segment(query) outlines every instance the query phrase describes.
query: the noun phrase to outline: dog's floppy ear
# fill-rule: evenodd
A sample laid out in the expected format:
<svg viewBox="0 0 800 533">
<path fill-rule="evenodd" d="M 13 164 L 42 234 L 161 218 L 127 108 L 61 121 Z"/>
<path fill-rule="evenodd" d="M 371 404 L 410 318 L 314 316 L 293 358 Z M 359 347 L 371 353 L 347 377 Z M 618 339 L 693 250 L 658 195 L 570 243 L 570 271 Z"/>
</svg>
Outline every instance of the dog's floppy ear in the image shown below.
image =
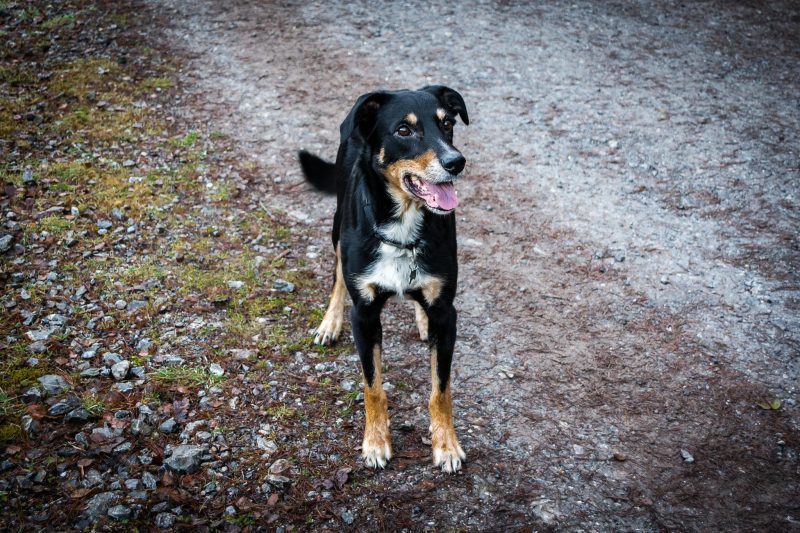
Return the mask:
<svg viewBox="0 0 800 533">
<path fill-rule="evenodd" d="M 456 91 L 445 86 L 436 85 L 423 87 L 421 90 L 429 93 L 436 97 L 439 102 L 449 111 L 453 113 L 457 113 L 465 125 L 469 125 L 469 119 L 465 103 L 462 96 Z"/>
<path fill-rule="evenodd" d="M 354 131 L 359 133 L 362 138 L 366 140 L 370 135 L 374 128 L 376 115 L 381 106 L 385 104 L 392 94 L 384 91 L 377 91 L 360 96 L 340 127 L 340 134 L 342 142 L 350 138 Z"/>
</svg>

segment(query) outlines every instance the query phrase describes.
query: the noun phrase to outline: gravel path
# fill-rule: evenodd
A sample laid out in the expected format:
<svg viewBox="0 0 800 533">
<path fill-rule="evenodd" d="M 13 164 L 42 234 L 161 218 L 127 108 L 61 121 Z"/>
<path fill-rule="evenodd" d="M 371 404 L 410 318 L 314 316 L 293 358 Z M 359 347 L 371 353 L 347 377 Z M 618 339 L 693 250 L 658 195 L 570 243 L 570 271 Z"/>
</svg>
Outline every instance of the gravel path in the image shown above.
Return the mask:
<svg viewBox="0 0 800 533">
<path fill-rule="evenodd" d="M 233 137 L 260 162 L 264 181 L 249 193 L 318 229 L 319 283 L 328 283 L 332 257 L 327 238 L 334 202 L 310 192 L 303 183 L 294 154 L 301 147 L 333 159 L 339 122 L 359 94 L 375 89 L 447 84 L 464 94 L 473 123 L 458 127 L 456 143 L 469 159 L 459 209 L 461 269 L 455 396 L 471 491 L 443 480 L 436 492 L 436 507 L 415 526 L 477 528 L 532 525 L 590 529 L 798 529 L 798 356 L 800 345 L 799 221 L 800 11 L 796 3 L 751 4 L 655 2 L 522 5 L 469 2 L 453 6 L 387 2 L 327 5 L 154 1 L 150 3 L 166 16 L 168 37 L 188 55 L 189 101 L 184 112 Z M 386 312 L 389 379 L 411 383 L 413 392 L 393 391 L 393 422 L 424 419 L 427 373 L 423 347 L 413 341 L 412 311 L 395 304 Z M 381 472 L 397 494 L 414 489 L 410 473 Z M 779 413 L 759 408 L 758 402 L 781 400 Z"/>
</svg>

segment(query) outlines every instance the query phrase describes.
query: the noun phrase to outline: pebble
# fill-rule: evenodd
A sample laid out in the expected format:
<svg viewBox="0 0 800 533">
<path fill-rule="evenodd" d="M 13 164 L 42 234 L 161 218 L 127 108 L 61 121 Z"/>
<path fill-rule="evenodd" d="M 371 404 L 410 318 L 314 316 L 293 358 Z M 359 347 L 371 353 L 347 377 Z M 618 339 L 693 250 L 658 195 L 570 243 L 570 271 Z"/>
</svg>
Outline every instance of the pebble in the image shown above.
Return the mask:
<svg viewBox="0 0 800 533">
<path fill-rule="evenodd" d="M 122 361 L 122 358 L 116 353 L 112 352 L 108 352 L 103 355 L 102 359 L 104 364 L 108 366 L 112 366 Z"/>
<path fill-rule="evenodd" d="M 245 283 L 242 281 L 235 280 L 231 280 L 227 282 L 228 287 L 232 289 L 240 289 L 244 287 Z"/>
<path fill-rule="evenodd" d="M 45 392 L 49 396 L 53 396 L 58 394 L 71 388 L 71 386 L 66 382 L 62 376 L 58 375 L 45 375 L 38 378 L 39 383 L 41 384 Z"/>
<path fill-rule="evenodd" d="M 143 300 L 134 300 L 127 304 L 127 311 L 132 313 L 147 306 L 147 302 Z"/>
<path fill-rule="evenodd" d="M 44 341 L 46 340 L 57 331 L 58 328 L 54 327 L 50 327 L 46 328 L 43 328 L 26 332 L 26 336 L 32 341 Z M 21 293 L 21 299 L 26 300 L 31 297 L 25 298 L 24 289 Z"/>
<path fill-rule="evenodd" d="M 11 249 L 11 247 L 13 240 L 13 236 L 8 234 L 3 234 L 0 238 L 0 253 L 4 253 Z"/>
<path fill-rule="evenodd" d="M 680 452 L 682 459 L 687 463 L 693 463 L 695 460 L 692 454 L 688 451 L 684 449 L 681 449 Z"/>
<path fill-rule="evenodd" d="M 341 381 L 341 388 L 346 391 L 352 391 L 355 386 L 355 382 L 351 380 L 346 380 Z"/>
<path fill-rule="evenodd" d="M 117 502 L 122 495 L 118 492 L 103 492 L 97 494 L 90 499 L 87 505 L 85 512 L 89 517 L 96 518 L 103 515 L 108 511 L 112 504 Z"/>
<path fill-rule="evenodd" d="M 120 299 L 115 302 L 115 308 L 119 310 L 123 310 L 126 308 L 127 304 L 128 303 Z"/>
<path fill-rule="evenodd" d="M 273 290 L 280 292 L 284 292 L 291 293 L 295 291 L 295 285 L 292 283 L 282 279 L 276 279 L 273 285 Z"/>
<path fill-rule="evenodd" d="M 171 456 L 164 460 L 164 465 L 174 472 L 181 473 L 195 473 L 199 468 L 202 456 L 207 452 L 205 446 L 189 445 L 182 445 L 175 448 Z"/>
<path fill-rule="evenodd" d="M 72 397 L 59 401 L 51 406 L 48 410 L 48 416 L 59 416 L 64 415 L 69 412 L 76 408 L 78 402 L 76 398 Z"/>
<path fill-rule="evenodd" d="M 65 419 L 66 422 L 85 422 L 91 419 L 92 415 L 89 411 L 82 407 L 74 409 L 66 414 Z"/>
<path fill-rule="evenodd" d="M 124 484 L 127 490 L 138 490 L 140 482 L 138 479 L 132 478 L 133 479 L 129 479 L 125 480 Z"/>
<path fill-rule="evenodd" d="M 80 373 L 80 377 L 85 378 L 91 378 L 99 376 L 102 372 L 102 369 L 94 367 L 91 367 L 84 370 Z"/>
<path fill-rule="evenodd" d="M 35 180 L 34 175 L 31 169 L 25 169 L 23 172 L 22 176 L 22 180 L 23 186 L 30 186 L 34 184 Z"/>
<path fill-rule="evenodd" d="M 91 359 L 95 357 L 100 346 L 99 344 L 95 344 L 90 347 L 90 348 L 86 350 L 81 354 L 81 358 L 84 359 Z"/>
<path fill-rule="evenodd" d="M 215 363 L 214 363 L 209 366 L 209 373 L 213 376 L 220 377 L 224 375 L 225 371 L 219 364 Z"/>
<path fill-rule="evenodd" d="M 33 403 L 41 401 L 42 395 L 41 391 L 36 387 L 31 387 L 24 392 L 21 397 L 25 403 Z"/>
<path fill-rule="evenodd" d="M 130 369 L 131 365 L 130 361 L 124 360 L 115 364 L 111 367 L 111 371 L 113 376 L 115 380 L 119 381 L 124 380 L 127 376 Z"/>
<path fill-rule="evenodd" d="M 290 464 L 287 460 L 282 458 L 275 461 L 269 468 L 269 472 L 273 474 L 281 474 L 285 472 L 290 468 Z"/>
<path fill-rule="evenodd" d="M 158 479 L 152 474 L 148 472 L 144 472 L 142 476 L 141 481 L 145 488 L 152 490 L 154 490 L 157 486 Z"/>
<path fill-rule="evenodd" d="M 175 431 L 176 426 L 176 422 L 174 418 L 170 417 L 159 425 L 159 430 L 163 433 L 171 433 Z"/>
<path fill-rule="evenodd" d="M 131 392 L 133 391 L 135 387 L 134 383 L 130 382 L 120 382 L 115 384 L 115 388 L 119 391 L 126 394 Z"/>
<path fill-rule="evenodd" d="M 352 512 L 346 509 L 343 509 L 340 515 L 342 519 L 347 525 L 351 525 L 354 521 L 355 518 Z"/>
<path fill-rule="evenodd" d="M 170 529 L 174 526 L 176 519 L 175 515 L 169 513 L 163 512 L 156 515 L 155 524 L 158 528 L 163 529 Z"/>
<path fill-rule="evenodd" d="M 123 505 L 118 505 L 111 507 L 108 511 L 108 516 L 116 520 L 125 520 L 131 517 L 131 511 L 130 507 Z"/>
<path fill-rule="evenodd" d="M 114 226 L 112 222 L 108 220 L 102 219 L 97 222 L 97 227 L 102 230 L 107 230 Z"/>
</svg>

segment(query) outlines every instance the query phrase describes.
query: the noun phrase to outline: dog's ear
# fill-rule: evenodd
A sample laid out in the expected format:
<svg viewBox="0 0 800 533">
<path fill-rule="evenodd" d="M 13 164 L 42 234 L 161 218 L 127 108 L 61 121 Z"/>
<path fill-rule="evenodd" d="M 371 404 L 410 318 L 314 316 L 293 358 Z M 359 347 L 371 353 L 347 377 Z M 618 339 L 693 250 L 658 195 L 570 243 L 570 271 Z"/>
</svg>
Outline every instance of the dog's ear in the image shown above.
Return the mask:
<svg viewBox="0 0 800 533">
<path fill-rule="evenodd" d="M 449 111 L 453 113 L 457 113 L 465 125 L 469 125 L 469 119 L 466 106 L 462 96 L 456 91 L 445 86 L 436 85 L 423 87 L 421 90 L 429 93 L 436 97 L 439 102 Z"/>
<path fill-rule="evenodd" d="M 375 120 L 378 110 L 391 98 L 391 93 L 383 91 L 379 91 L 365 94 L 359 97 L 348 115 L 340 126 L 340 134 L 342 142 L 350 138 L 354 131 L 358 133 L 365 140 L 370 136 L 375 126 Z"/>
</svg>

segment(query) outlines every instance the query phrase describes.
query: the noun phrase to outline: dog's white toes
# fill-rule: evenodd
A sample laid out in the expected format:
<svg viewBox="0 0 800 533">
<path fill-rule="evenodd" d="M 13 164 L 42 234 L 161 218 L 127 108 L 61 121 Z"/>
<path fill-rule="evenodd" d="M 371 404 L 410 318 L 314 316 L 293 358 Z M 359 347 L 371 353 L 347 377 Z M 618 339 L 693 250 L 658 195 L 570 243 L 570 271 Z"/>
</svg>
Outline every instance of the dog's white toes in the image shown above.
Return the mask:
<svg viewBox="0 0 800 533">
<path fill-rule="evenodd" d="M 434 447 L 433 452 L 433 460 L 434 466 L 440 466 L 443 472 L 449 473 L 453 473 L 457 472 L 461 469 L 462 463 L 466 459 L 466 455 L 460 445 L 457 442 L 453 445 L 438 447 Z"/>
<path fill-rule="evenodd" d="M 314 344 L 321 345 L 330 345 L 334 343 L 338 337 L 341 326 L 340 322 L 337 328 L 336 324 L 329 324 L 328 321 L 323 321 L 323 323 L 317 328 L 314 340 Z"/>
<path fill-rule="evenodd" d="M 362 446 L 362 455 L 365 461 L 366 466 L 370 468 L 384 468 L 392 456 L 391 446 L 387 443 L 380 444 L 370 443 L 365 441 Z"/>
</svg>

